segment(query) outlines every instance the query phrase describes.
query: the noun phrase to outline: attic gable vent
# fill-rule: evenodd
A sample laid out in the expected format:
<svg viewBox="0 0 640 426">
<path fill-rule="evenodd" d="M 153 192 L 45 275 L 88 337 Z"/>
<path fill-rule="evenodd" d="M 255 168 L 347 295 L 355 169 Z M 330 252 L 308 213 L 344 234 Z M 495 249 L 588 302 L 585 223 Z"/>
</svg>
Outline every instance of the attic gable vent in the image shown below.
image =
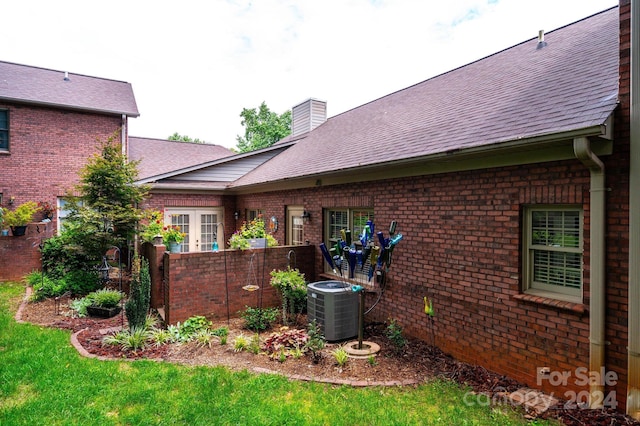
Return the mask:
<svg viewBox="0 0 640 426">
<path fill-rule="evenodd" d="M 292 136 L 299 135 L 310 131 L 317 127 L 326 121 L 326 102 L 311 98 L 310 98 L 292 108 Z"/>
</svg>

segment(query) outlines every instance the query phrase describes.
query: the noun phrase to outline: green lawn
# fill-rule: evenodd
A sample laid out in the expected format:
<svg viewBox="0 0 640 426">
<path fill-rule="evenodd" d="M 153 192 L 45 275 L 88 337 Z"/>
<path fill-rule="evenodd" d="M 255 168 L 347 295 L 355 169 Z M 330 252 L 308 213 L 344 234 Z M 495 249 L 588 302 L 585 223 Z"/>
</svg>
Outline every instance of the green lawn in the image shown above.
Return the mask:
<svg viewBox="0 0 640 426">
<path fill-rule="evenodd" d="M 470 406 L 462 403 L 466 390 L 444 380 L 414 388 L 375 388 L 359 389 L 289 381 L 279 376 L 229 372 L 226 368 L 191 367 L 146 361 L 118 361 L 104 362 L 80 357 L 69 343 L 70 332 L 25 324 L 16 324 L 9 304 L 24 295 L 24 286 L 14 283 L 0 283 L 0 425 L 122 425 L 171 424 L 208 425 L 212 424 L 303 425 L 512 425 L 529 424 L 517 413 L 507 408 L 493 408 L 478 404 Z"/>
</svg>

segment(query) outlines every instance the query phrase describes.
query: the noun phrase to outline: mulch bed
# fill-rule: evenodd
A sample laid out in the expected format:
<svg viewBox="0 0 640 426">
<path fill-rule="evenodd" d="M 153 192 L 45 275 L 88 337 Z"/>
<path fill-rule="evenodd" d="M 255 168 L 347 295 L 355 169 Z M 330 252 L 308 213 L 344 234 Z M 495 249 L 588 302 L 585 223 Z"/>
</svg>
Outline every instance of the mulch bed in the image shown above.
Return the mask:
<svg viewBox="0 0 640 426">
<path fill-rule="evenodd" d="M 408 370 L 416 371 L 415 377 L 443 377 L 471 387 L 474 392 L 486 395 L 491 399 L 505 401 L 503 396 L 526 386 L 509 378 L 491 372 L 480 366 L 472 365 L 457 361 L 450 356 L 420 340 L 409 339 L 406 349 L 383 362 L 392 361 L 398 363 L 392 367 L 405 377 Z M 118 347 L 103 345 L 102 341 L 108 331 L 126 324 L 126 319 L 122 313 L 108 319 L 94 318 L 73 318 L 52 313 L 51 303 L 29 304 L 22 314 L 22 320 L 58 328 L 70 330 L 75 333 L 82 330 L 77 336 L 78 342 L 88 352 L 97 356 L 115 359 L 144 359 L 173 361 L 176 359 L 169 344 L 158 347 L 151 345 L 138 352 L 121 351 Z M 528 413 L 527 418 L 557 419 L 566 425 L 574 426 L 583 425 L 607 426 L 626 425 L 640 426 L 640 422 L 611 409 L 597 410 L 583 409 L 565 406 L 563 401 L 540 415 Z M 379 343 L 388 351 L 391 345 L 385 335 L 383 324 L 368 325 L 365 331 L 365 338 Z M 278 370 L 279 365 L 289 369 L 294 365 L 288 361 L 281 363 L 270 360 L 269 369 Z M 190 347 L 187 356 L 194 356 L 202 353 L 200 348 Z M 284 371 L 290 374 L 296 371 Z"/>
</svg>

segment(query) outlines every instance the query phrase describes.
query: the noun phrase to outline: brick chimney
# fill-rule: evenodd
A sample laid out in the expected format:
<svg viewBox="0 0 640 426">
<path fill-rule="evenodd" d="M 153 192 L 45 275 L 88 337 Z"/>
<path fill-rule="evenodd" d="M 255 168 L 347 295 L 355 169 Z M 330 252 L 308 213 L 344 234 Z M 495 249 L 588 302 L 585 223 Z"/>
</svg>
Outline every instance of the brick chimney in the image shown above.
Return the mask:
<svg viewBox="0 0 640 426">
<path fill-rule="evenodd" d="M 292 108 L 292 130 L 291 135 L 294 136 L 302 134 L 310 131 L 317 127 L 326 121 L 327 117 L 326 110 L 326 102 L 311 98 L 310 98 Z"/>
</svg>

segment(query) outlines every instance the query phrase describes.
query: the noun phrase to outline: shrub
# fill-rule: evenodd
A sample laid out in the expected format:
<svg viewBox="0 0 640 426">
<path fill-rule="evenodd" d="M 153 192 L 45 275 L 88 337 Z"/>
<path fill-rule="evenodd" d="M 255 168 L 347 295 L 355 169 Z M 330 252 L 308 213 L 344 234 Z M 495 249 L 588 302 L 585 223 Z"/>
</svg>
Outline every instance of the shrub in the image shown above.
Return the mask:
<svg viewBox="0 0 640 426">
<path fill-rule="evenodd" d="M 129 299 L 125 306 L 127 319 L 130 328 L 140 328 L 144 326 L 150 306 L 150 293 L 151 281 L 149 273 L 149 266 L 147 260 L 136 256 L 133 261 L 131 282 L 130 287 L 131 291 Z"/>
<path fill-rule="evenodd" d="M 81 318 L 88 316 L 87 307 L 92 305 L 92 301 L 85 297 L 85 298 L 75 299 L 70 303 L 70 309 L 76 312 L 76 315 Z"/>
<path fill-rule="evenodd" d="M 66 289 L 66 284 L 64 280 L 52 278 L 37 271 L 33 271 L 24 278 L 33 289 L 33 292 L 30 298 L 30 301 L 38 301 L 53 297 L 59 296 L 65 293 Z"/>
<path fill-rule="evenodd" d="M 308 334 L 309 338 L 305 346 L 305 348 L 309 350 L 311 354 L 312 360 L 314 363 L 318 363 L 321 358 L 321 352 L 325 345 L 325 339 L 320 330 L 320 328 L 315 319 L 310 323 L 308 325 Z"/>
<path fill-rule="evenodd" d="M 245 311 L 240 314 L 245 321 L 245 328 L 255 331 L 263 331 L 269 329 L 276 320 L 279 314 L 277 308 L 253 308 L 247 306 Z"/>
<path fill-rule="evenodd" d="M 102 289 L 89 293 L 86 297 L 91 303 L 93 306 L 97 306 L 106 308 L 110 308 L 114 307 L 118 305 L 122 299 L 124 295 L 120 291 L 109 289 Z"/>
<path fill-rule="evenodd" d="M 84 295 L 94 291 L 100 288 L 102 284 L 98 272 L 96 271 L 72 270 L 65 275 L 64 278 L 66 290 L 70 291 L 73 295 Z"/>
<path fill-rule="evenodd" d="M 401 353 L 405 347 L 407 343 L 407 341 L 403 334 L 402 328 L 395 319 L 390 319 L 387 327 L 385 333 L 386 337 L 390 340 L 393 346 L 396 353 Z"/>
<path fill-rule="evenodd" d="M 190 336 L 202 331 L 208 331 L 212 323 L 203 316 L 193 316 L 184 321 L 180 328 L 180 333 L 186 336 Z"/>
<path fill-rule="evenodd" d="M 119 345 L 124 350 L 129 350 L 135 352 L 140 349 L 144 349 L 148 341 L 151 337 L 151 332 L 143 327 L 132 327 L 132 328 L 120 331 L 115 334 L 107 336 L 103 339 L 103 344 L 112 345 Z"/>
</svg>

